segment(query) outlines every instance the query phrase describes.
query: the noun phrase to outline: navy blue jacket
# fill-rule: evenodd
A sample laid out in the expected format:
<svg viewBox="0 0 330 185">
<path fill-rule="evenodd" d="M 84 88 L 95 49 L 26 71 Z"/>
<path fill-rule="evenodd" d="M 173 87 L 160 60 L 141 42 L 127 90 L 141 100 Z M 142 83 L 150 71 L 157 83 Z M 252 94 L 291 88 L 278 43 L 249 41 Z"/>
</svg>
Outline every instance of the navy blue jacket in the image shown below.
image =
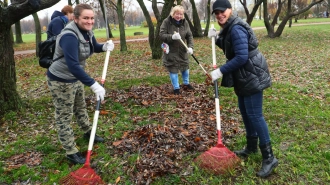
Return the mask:
<svg viewBox="0 0 330 185">
<path fill-rule="evenodd" d="M 239 96 L 248 96 L 261 91 L 270 86 L 271 86 L 271 78 L 266 60 L 262 54 L 258 49 L 258 41 L 253 31 L 249 25 L 244 21 L 238 17 L 234 16 L 231 16 L 220 33 L 216 43 L 223 51 L 225 55 L 228 60 L 224 65 L 220 67 L 220 70 L 223 74 L 222 82 L 221 85 L 227 87 L 234 87 L 235 93 Z"/>
<path fill-rule="evenodd" d="M 58 35 L 68 22 L 68 19 L 62 12 L 56 11 L 55 10 L 51 17 L 51 21 L 49 25 L 48 24 L 47 35 L 47 39 L 48 39 L 53 36 Z"/>
</svg>

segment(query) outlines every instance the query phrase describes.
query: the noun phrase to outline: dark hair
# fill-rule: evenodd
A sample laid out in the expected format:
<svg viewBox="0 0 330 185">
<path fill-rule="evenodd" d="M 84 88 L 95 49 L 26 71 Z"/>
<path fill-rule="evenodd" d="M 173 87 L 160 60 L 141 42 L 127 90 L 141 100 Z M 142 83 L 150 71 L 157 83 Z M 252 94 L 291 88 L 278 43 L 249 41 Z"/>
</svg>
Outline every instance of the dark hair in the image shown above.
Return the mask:
<svg viewBox="0 0 330 185">
<path fill-rule="evenodd" d="M 72 6 L 68 5 L 67 5 L 63 7 L 61 11 L 64 15 L 67 15 L 69 13 L 73 13 L 73 9 Z"/>
<path fill-rule="evenodd" d="M 94 10 L 93 9 L 90 5 L 86 4 L 79 4 L 75 6 L 74 11 L 74 13 L 73 11 L 75 17 L 78 18 L 81 14 L 82 11 L 86 9 L 90 10 Z"/>
</svg>

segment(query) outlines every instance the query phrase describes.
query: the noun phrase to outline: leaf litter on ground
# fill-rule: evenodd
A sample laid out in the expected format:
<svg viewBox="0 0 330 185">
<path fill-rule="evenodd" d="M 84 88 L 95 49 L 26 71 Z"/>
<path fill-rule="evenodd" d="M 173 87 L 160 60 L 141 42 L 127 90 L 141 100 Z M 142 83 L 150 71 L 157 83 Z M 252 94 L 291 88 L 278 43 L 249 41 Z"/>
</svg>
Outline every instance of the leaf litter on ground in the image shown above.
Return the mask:
<svg viewBox="0 0 330 185">
<path fill-rule="evenodd" d="M 191 164 L 182 160 L 186 155 L 196 154 L 196 152 L 203 152 L 216 145 L 217 141 L 216 131 L 215 106 L 214 102 L 210 96 L 205 95 L 209 86 L 202 84 L 194 84 L 195 90 L 190 92 L 186 89 L 179 95 L 173 95 L 171 84 L 165 84 L 160 86 L 152 87 L 144 85 L 131 87 L 128 92 L 118 91 L 111 91 L 109 94 L 111 99 L 116 102 L 127 102 L 130 98 L 138 105 L 143 107 L 158 104 L 166 105 L 175 102 L 176 106 L 172 111 L 164 111 L 149 115 L 148 119 L 157 120 L 158 124 L 150 124 L 143 126 L 131 131 L 127 131 L 120 140 L 113 142 L 115 156 L 122 156 L 127 153 L 132 154 L 138 153 L 139 157 L 135 164 L 136 170 L 133 170 L 129 173 L 133 181 L 137 182 L 137 184 L 145 184 L 151 181 L 154 177 L 165 175 L 169 173 L 176 173 L 187 174 L 186 169 L 191 169 Z M 221 115 L 222 124 L 222 128 L 227 131 L 223 135 L 225 144 L 230 142 L 231 138 L 238 133 L 243 131 L 239 126 L 238 119 L 229 118 L 225 115 Z M 179 113 L 180 117 L 173 117 L 174 113 Z M 132 166 L 125 166 L 125 170 L 130 170 Z M 132 114 L 133 123 L 140 120 L 135 120 Z M 198 97 L 196 93 L 202 93 Z"/>
<path fill-rule="evenodd" d="M 137 105 L 143 107 L 153 106 L 158 104 L 163 105 L 163 109 L 157 113 L 152 113 L 148 116 L 131 114 L 131 122 L 137 125 L 145 119 L 155 120 L 158 124 L 150 124 L 138 126 L 134 129 L 125 131 L 121 138 L 112 142 L 106 146 L 112 149 L 110 156 L 125 157 L 126 153 L 139 155 L 133 168 L 128 163 L 124 163 L 124 169 L 131 177 L 132 182 L 149 183 L 156 177 L 171 173 L 190 174 L 191 164 L 180 160 L 188 156 L 192 157 L 197 153 L 215 145 L 216 139 L 214 108 L 214 100 L 212 95 L 204 90 L 211 86 L 201 83 L 192 83 L 197 89 L 193 92 L 183 91 L 183 95 L 175 96 L 171 94 L 171 85 L 165 82 L 157 86 L 140 85 L 132 86 L 127 90 L 120 90 L 115 88 L 116 82 L 121 80 L 142 79 L 149 76 L 155 78 L 168 75 L 161 64 L 161 60 L 151 60 L 147 42 L 127 44 L 130 51 L 125 53 L 115 51 L 111 53 L 106 86 L 108 97 L 128 107 L 127 100 L 132 100 Z M 262 32 L 257 32 L 260 44 L 260 49 L 267 58 L 274 83 L 293 84 L 299 94 L 321 100 L 328 106 L 330 101 L 323 101 L 330 97 L 329 88 L 330 84 L 329 71 L 323 69 L 329 69 L 329 53 L 323 45 L 313 45 L 313 40 L 307 41 L 298 38 L 294 38 L 295 34 L 285 32 L 281 38 L 270 40 L 264 37 Z M 17 67 L 17 86 L 22 98 L 35 99 L 46 96 L 50 97 L 45 80 L 45 71 L 38 67 L 35 57 L 23 55 L 24 56 L 15 56 Z M 235 104 L 229 107 L 222 107 L 224 113 L 221 117 L 224 134 L 224 143 L 228 145 L 235 134 L 242 134 L 239 124 L 239 114 Z M 212 71 L 211 52 L 209 39 L 195 39 L 196 43 L 195 55 L 207 71 Z M 86 69 L 92 77 L 99 78 L 105 57 L 100 54 L 92 57 L 89 61 Z M 21 162 L 26 158 L 18 154 L 5 158 L 5 164 L 21 165 L 28 162 Z M 322 38 L 325 43 L 330 41 L 329 36 L 316 35 L 304 29 L 299 35 L 313 35 L 313 39 Z M 192 75 L 200 74 L 204 75 L 199 66 L 191 58 L 191 67 L 190 71 Z M 48 132 L 55 129 L 49 126 L 44 127 L 37 124 L 33 129 L 42 132 Z M 13 136 L 9 137 L 2 133 L 3 139 L 7 143 L 15 142 L 20 136 Z M 37 116 L 41 114 L 49 115 L 50 108 L 38 113 L 31 107 L 31 114 Z M 220 50 L 217 50 L 217 58 L 219 64 L 226 62 Z M 94 95 L 89 95 L 86 100 L 89 106 L 94 105 L 91 100 Z M 36 118 L 21 117 L 28 122 L 33 123 Z M 109 116 L 115 117 L 116 110 L 111 110 Z M 271 96 L 265 97 L 276 100 L 282 97 Z M 50 99 L 44 106 L 52 107 Z M 2 124 L 2 128 L 7 127 L 11 122 Z M 174 108 L 166 108 L 167 105 L 174 106 Z M 51 141 L 56 145 L 56 138 Z M 232 112 L 233 116 L 226 114 Z M 14 129 L 10 133 L 15 133 Z"/>
</svg>

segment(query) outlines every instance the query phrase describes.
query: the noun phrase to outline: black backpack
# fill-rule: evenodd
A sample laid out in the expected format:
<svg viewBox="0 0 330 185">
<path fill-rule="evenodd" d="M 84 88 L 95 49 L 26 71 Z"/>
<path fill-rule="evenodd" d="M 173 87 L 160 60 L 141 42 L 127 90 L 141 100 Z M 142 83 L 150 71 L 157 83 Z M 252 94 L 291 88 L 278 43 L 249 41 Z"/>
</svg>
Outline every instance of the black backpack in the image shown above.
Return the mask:
<svg viewBox="0 0 330 185">
<path fill-rule="evenodd" d="M 49 68 L 53 62 L 54 62 L 59 59 L 64 57 L 65 56 L 61 56 L 53 60 L 53 57 L 55 52 L 56 40 L 57 36 L 55 35 L 44 41 L 39 43 L 38 45 L 39 51 L 38 55 L 39 59 L 39 65 L 44 68 Z M 69 30 L 73 31 L 76 35 L 78 35 L 74 30 L 67 28 L 64 30 Z"/>
</svg>

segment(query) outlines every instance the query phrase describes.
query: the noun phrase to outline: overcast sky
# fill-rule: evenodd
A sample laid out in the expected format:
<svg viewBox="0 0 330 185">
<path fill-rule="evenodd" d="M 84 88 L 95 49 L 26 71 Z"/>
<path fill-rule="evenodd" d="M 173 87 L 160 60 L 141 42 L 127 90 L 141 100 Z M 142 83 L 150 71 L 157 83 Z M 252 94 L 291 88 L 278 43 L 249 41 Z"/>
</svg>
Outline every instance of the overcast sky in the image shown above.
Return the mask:
<svg viewBox="0 0 330 185">
<path fill-rule="evenodd" d="M 48 17 L 50 17 L 55 10 L 61 11 L 62 8 L 66 5 L 67 5 L 68 1 L 66 0 L 61 0 L 61 1 L 49 8 L 42 10 L 37 13 L 40 19 L 41 18 L 42 18 L 46 16 L 48 12 Z M 151 7 L 151 2 L 146 0 L 145 1 L 145 5 L 146 3 L 147 8 L 150 7 Z M 23 19 L 33 19 L 32 15 L 29 16 Z M 137 7 L 139 6 L 137 2 L 134 0 L 131 1 L 135 2 Z"/>
</svg>

